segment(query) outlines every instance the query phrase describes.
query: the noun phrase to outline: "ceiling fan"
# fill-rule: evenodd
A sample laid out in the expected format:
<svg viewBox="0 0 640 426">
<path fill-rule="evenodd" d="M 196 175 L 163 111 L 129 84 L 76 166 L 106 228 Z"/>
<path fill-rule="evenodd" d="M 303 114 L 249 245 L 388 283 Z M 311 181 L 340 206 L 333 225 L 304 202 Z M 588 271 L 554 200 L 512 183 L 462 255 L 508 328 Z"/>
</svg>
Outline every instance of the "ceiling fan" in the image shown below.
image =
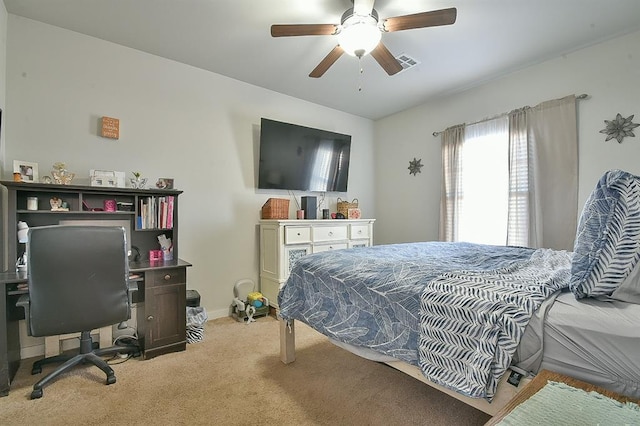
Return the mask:
<svg viewBox="0 0 640 426">
<path fill-rule="evenodd" d="M 343 13 L 340 24 L 276 24 L 271 26 L 271 37 L 305 36 L 310 35 L 337 35 L 338 43 L 308 76 L 315 78 L 321 77 L 340 57 L 344 53 L 360 58 L 370 53 L 379 64 L 389 75 L 393 75 L 402 70 L 402 66 L 385 46 L 381 40 L 382 33 L 453 24 L 456 20 L 457 12 L 456 8 L 451 8 L 380 19 L 377 11 L 373 8 L 374 0 L 352 0 L 354 6 Z"/>
</svg>

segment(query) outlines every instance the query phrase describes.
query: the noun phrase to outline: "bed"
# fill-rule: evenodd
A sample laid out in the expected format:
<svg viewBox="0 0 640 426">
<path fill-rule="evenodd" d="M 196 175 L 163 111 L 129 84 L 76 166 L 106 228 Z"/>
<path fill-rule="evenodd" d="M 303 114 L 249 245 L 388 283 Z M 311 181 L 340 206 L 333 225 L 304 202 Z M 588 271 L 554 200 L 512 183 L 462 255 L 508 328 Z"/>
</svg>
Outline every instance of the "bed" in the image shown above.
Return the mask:
<svg viewBox="0 0 640 426">
<path fill-rule="evenodd" d="M 394 244 L 317 253 L 298 259 L 278 296 L 281 325 L 281 359 L 287 364 L 295 359 L 294 320 L 303 321 L 338 345 L 365 358 L 386 363 L 490 414 L 495 414 L 540 368 L 555 371 L 640 399 L 640 328 L 640 178 L 623 171 L 611 170 L 601 178 L 584 206 L 578 227 L 573 251 L 436 242 Z"/>
</svg>

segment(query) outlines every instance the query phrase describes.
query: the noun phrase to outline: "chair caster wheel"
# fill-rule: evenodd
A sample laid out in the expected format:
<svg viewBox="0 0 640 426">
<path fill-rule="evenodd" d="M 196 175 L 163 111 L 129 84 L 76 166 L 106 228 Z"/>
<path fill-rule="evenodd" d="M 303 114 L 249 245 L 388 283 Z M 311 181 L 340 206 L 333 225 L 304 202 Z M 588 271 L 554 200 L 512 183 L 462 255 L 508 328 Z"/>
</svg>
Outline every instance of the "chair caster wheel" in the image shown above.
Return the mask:
<svg viewBox="0 0 640 426">
<path fill-rule="evenodd" d="M 43 395 L 43 390 L 41 389 L 34 389 L 31 394 L 31 399 L 38 399 L 42 397 Z"/>
<path fill-rule="evenodd" d="M 116 379 L 115 375 L 110 375 L 108 376 L 107 377 L 106 384 L 109 385 L 116 383 Z"/>
<path fill-rule="evenodd" d="M 42 368 L 40 367 L 32 367 L 31 374 L 33 375 L 40 374 L 42 372 Z"/>
</svg>

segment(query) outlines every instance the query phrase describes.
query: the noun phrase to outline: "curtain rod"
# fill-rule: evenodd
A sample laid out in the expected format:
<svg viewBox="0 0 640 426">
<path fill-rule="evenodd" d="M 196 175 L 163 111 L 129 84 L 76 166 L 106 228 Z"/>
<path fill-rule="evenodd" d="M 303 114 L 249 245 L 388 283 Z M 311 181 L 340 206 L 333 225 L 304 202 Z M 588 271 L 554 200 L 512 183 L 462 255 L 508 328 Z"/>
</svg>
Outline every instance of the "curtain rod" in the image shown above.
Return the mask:
<svg viewBox="0 0 640 426">
<path fill-rule="evenodd" d="M 579 94 L 581 95 L 577 95 L 576 98 L 578 100 L 582 100 L 587 99 L 589 95 L 587 94 Z M 436 131 L 431 134 L 435 137 L 438 136 L 444 132 L 442 131 Z M 476 122 L 470 123 L 467 124 L 477 124 L 489 120 L 487 119 L 484 119 L 482 120 Z M 491 119 L 496 117 L 492 117 L 488 119 Z M 499 114 L 498 117 L 500 116 Z"/>
</svg>

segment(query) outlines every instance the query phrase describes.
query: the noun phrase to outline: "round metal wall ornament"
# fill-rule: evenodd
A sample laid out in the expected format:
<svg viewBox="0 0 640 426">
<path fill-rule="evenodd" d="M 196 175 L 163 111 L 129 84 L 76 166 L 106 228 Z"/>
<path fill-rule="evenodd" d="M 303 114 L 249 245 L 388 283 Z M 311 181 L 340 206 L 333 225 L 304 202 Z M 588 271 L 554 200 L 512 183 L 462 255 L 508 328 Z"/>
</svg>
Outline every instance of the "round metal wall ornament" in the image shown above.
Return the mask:
<svg viewBox="0 0 640 426">
<path fill-rule="evenodd" d="M 640 125 L 632 122 L 634 114 L 624 119 L 619 112 L 614 120 L 604 120 L 607 127 L 599 132 L 607 135 L 605 142 L 615 138 L 621 144 L 625 136 L 636 137 L 632 130 Z"/>
<path fill-rule="evenodd" d="M 423 166 L 421 163 L 421 159 L 417 159 L 414 157 L 413 161 L 411 161 L 410 160 L 408 170 L 409 168 L 409 174 L 413 174 L 415 177 L 417 173 L 421 173 L 421 169 Z"/>
</svg>

